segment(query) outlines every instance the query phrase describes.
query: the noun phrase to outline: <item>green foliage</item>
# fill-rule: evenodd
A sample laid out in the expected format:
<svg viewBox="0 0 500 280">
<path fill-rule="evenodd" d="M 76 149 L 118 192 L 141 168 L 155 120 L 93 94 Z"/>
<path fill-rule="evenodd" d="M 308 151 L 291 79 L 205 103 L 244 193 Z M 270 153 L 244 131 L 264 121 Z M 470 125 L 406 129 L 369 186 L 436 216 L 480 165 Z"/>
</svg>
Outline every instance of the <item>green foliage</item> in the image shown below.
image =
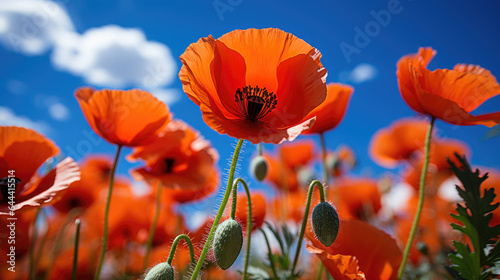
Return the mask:
<svg viewBox="0 0 500 280">
<path fill-rule="evenodd" d="M 500 225 L 496 225 L 492 227 L 489 224 L 492 218 L 492 211 L 499 207 L 499 203 L 493 204 L 495 196 L 494 189 L 486 189 L 481 197 L 481 185 L 488 177 L 488 173 L 480 177 L 479 170 L 472 171 L 470 166 L 465 157 L 455 154 L 461 164 L 461 168 L 457 167 L 452 161 L 448 160 L 452 170 L 462 183 L 463 188 L 456 186 L 457 191 L 464 201 L 466 205 L 457 204 L 456 210 L 458 214 L 451 214 L 459 223 L 452 223 L 451 226 L 469 237 L 472 247 L 462 242 L 454 241 L 456 252 L 449 255 L 452 264 L 451 266 L 458 274 L 462 279 L 488 279 L 491 275 L 489 268 L 494 267 L 496 262 L 500 262 L 500 246 L 496 246 L 500 232 Z"/>
<path fill-rule="evenodd" d="M 280 248 L 280 252 L 274 252 L 269 251 L 268 254 L 269 263 L 268 264 L 260 262 L 258 266 L 249 266 L 248 272 L 250 275 L 249 279 L 254 280 L 274 280 L 283 279 L 290 280 L 301 279 L 302 271 L 296 272 L 292 276 L 290 270 L 293 256 L 290 256 L 290 249 L 297 240 L 297 238 L 286 225 L 282 225 L 281 230 L 266 221 L 267 226 L 272 233 L 273 237 L 277 240 Z"/>
</svg>

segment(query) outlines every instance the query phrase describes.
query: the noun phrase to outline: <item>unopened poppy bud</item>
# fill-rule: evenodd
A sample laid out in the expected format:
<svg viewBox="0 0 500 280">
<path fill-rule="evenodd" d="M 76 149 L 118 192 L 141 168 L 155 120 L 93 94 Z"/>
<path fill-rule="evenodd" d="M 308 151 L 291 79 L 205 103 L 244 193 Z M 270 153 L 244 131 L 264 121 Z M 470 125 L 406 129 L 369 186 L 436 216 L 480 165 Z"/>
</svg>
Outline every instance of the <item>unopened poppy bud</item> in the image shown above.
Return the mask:
<svg viewBox="0 0 500 280">
<path fill-rule="evenodd" d="M 166 263 L 167 262 L 163 262 L 155 266 L 149 271 L 144 279 L 145 280 L 173 280 L 174 278 L 174 271 L 170 264 Z"/>
<path fill-rule="evenodd" d="M 221 269 L 225 270 L 232 266 L 239 254 L 241 250 L 243 242 L 243 234 L 242 229 L 238 222 L 231 218 L 230 218 L 219 225 L 215 233 L 213 247 L 215 258 L 218 265 Z"/>
<path fill-rule="evenodd" d="M 254 157 L 251 162 L 251 170 L 255 176 L 259 181 L 261 181 L 266 177 L 268 170 L 268 166 L 266 161 L 264 157 L 259 155 L 255 157 Z"/>
<path fill-rule="evenodd" d="M 329 203 L 325 202 L 321 202 L 314 208 L 311 221 L 314 232 L 319 241 L 326 247 L 330 246 L 335 240 L 337 236 L 339 229 L 339 218 L 337 213 L 333 207 Z"/>
</svg>

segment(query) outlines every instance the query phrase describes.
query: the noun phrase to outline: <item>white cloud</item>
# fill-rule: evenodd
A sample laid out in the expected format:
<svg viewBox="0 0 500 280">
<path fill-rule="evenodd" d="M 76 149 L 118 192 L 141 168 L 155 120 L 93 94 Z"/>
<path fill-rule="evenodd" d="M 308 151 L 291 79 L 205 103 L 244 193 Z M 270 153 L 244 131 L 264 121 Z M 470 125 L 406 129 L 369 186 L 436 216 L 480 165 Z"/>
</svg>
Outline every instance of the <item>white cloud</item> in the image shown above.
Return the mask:
<svg viewBox="0 0 500 280">
<path fill-rule="evenodd" d="M 157 99 L 167 104 L 167 105 L 171 105 L 178 101 L 181 95 L 179 91 L 176 89 L 165 89 L 160 88 L 151 90 L 150 91 Z"/>
<path fill-rule="evenodd" d="M 72 22 L 62 6 L 57 3 L 52 1 L 36 0 L 12 0 L 8 1 L 1 1 L 0 10 L 0 43 L 11 50 L 29 55 L 37 55 L 42 54 L 49 50 L 55 44 L 60 34 L 73 31 L 74 29 Z"/>
<path fill-rule="evenodd" d="M 339 78 L 340 82 L 355 83 L 362 83 L 371 80 L 375 78 L 378 72 L 377 68 L 374 66 L 370 64 L 366 63 L 360 63 L 362 64 L 358 64 L 355 68 L 350 71 L 343 71 L 339 74 Z"/>
<path fill-rule="evenodd" d="M 50 128 L 45 122 L 39 121 L 33 121 L 28 118 L 24 116 L 20 116 L 16 115 L 12 109 L 5 107 L 0 106 L 0 126 L 17 126 L 32 129 L 43 134 L 47 134 L 50 130 Z"/>
<path fill-rule="evenodd" d="M 113 25 L 90 29 L 81 35 L 73 33 L 67 33 L 59 39 L 52 55 L 52 61 L 56 67 L 82 77 L 90 84 L 98 86 L 124 87 L 137 86 L 148 89 L 155 89 L 169 84 L 176 75 L 176 63 L 168 47 L 160 43 L 147 40 L 143 32 L 138 29 L 131 29 Z"/>
<path fill-rule="evenodd" d="M 60 121 L 64 121 L 68 120 L 70 116 L 69 109 L 64 104 L 57 102 L 52 104 L 48 107 L 48 108 L 50 116 L 54 119 Z"/>
</svg>

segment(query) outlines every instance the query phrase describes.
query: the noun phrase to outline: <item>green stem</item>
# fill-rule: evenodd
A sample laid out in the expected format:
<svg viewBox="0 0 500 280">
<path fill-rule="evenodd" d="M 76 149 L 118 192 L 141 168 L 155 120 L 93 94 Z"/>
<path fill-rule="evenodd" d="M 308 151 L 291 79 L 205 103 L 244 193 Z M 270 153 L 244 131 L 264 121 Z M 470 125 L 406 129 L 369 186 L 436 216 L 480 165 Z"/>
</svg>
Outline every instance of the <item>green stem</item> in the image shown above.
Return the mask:
<svg viewBox="0 0 500 280">
<path fill-rule="evenodd" d="M 263 144 L 262 143 L 259 143 L 258 145 L 257 143 L 258 155 L 261 156 L 263 155 L 263 147 L 262 149 Z"/>
<path fill-rule="evenodd" d="M 406 263 L 409 255 L 409 253 L 416 231 L 421 214 L 424 202 L 426 180 L 428 167 L 429 163 L 430 153 L 430 145 L 432 133 L 434 127 L 435 119 L 433 116 L 429 125 L 426 137 L 425 144 L 425 158 L 423 168 L 421 174 L 420 180 L 419 195 L 419 200 L 417 210 L 410 232 L 404 251 L 403 256 L 398 272 L 398 279 L 402 279 L 403 274 Z"/>
<path fill-rule="evenodd" d="M 274 278 L 277 278 L 277 274 L 274 262 L 272 256 L 271 248 L 269 243 L 268 238 L 265 232 L 261 229 L 259 229 L 263 235 L 265 239 L 266 244 L 268 249 L 268 256 L 270 263 L 270 265 L 274 275 Z"/>
<path fill-rule="evenodd" d="M 247 273 L 250 255 L 251 240 L 252 226 L 252 210 L 251 197 L 249 189 L 247 183 L 241 178 L 237 178 L 233 185 L 233 202 L 231 212 L 231 219 L 235 219 L 236 202 L 237 193 L 237 189 L 238 183 L 242 184 L 245 190 L 247 198 L 248 205 L 247 220 L 247 248 L 245 258 L 243 274 L 243 280 L 247 279 Z"/>
<path fill-rule="evenodd" d="M 81 223 L 80 219 L 76 219 L 75 223 L 76 227 L 75 239 L 74 246 L 74 254 L 73 265 L 72 276 L 72 280 L 76 280 L 77 273 L 78 259 L 78 249 L 79 245 L 80 227 Z"/>
<path fill-rule="evenodd" d="M 243 139 L 239 139 L 236 145 L 232 160 L 230 169 L 229 174 L 228 181 L 225 193 L 217 214 L 206 241 L 199 259 L 194 271 L 191 277 L 192 280 L 196 279 L 202 267 L 212 239 L 214 234 L 214 232 L 219 223 L 230 196 L 233 183 L 235 170 L 236 168 L 239 155 L 242 145 L 244 141 Z"/>
<path fill-rule="evenodd" d="M 325 203 L 325 199 L 324 188 L 320 181 L 316 180 L 315 180 L 310 183 L 310 185 L 308 191 L 305 211 L 304 215 L 301 229 L 299 237 L 298 242 L 297 248 L 293 264 L 291 272 L 293 276 L 298 260 L 299 256 L 305 231 L 310 207 L 312 195 L 313 189 L 314 191 L 314 186 L 318 186 L 318 188 L 320 195 L 320 201 Z"/>
<path fill-rule="evenodd" d="M 156 198 L 156 202 L 155 211 L 152 223 L 150 227 L 149 234 L 146 246 L 146 252 L 143 264 L 143 270 L 146 270 L 148 263 L 153 240 L 159 217 L 161 208 L 161 195 L 163 187 L 161 181 L 158 184 L 157 194 Z"/>
<path fill-rule="evenodd" d="M 110 176 L 110 180 L 107 197 L 105 209 L 104 224 L 104 228 L 102 248 L 101 247 L 100 257 L 95 277 L 94 280 L 99 280 L 101 272 L 105 257 L 107 247 L 108 231 L 108 218 L 111 199 L 114 181 L 114 178 L 119 157 L 122 147 L 121 145 L 118 145 L 117 151 L 115 157 Z"/>
<path fill-rule="evenodd" d="M 196 261 L 194 255 L 194 251 L 192 243 L 189 237 L 185 234 L 180 234 L 175 238 L 170 251 L 167 261 L 167 262 L 170 266 L 173 260 L 178 243 L 181 239 L 184 239 L 187 244 L 189 248 L 190 254 L 191 263 L 195 263 Z"/>
<path fill-rule="evenodd" d="M 37 229 L 37 221 L 41 210 L 41 206 L 39 206 L 36 211 L 33 223 L 32 228 L 31 242 L 29 250 L 29 271 L 28 275 L 30 280 L 34 279 L 34 275 L 36 272 L 35 264 L 34 259 L 34 252 L 36 244 L 37 234 L 38 236 Z"/>
<path fill-rule="evenodd" d="M 329 182 L 329 172 L 327 162 L 327 155 L 326 144 L 324 134 L 322 131 L 321 133 L 319 133 L 322 151 L 322 158 L 324 173 L 325 179 L 325 183 L 328 184 Z"/>
</svg>

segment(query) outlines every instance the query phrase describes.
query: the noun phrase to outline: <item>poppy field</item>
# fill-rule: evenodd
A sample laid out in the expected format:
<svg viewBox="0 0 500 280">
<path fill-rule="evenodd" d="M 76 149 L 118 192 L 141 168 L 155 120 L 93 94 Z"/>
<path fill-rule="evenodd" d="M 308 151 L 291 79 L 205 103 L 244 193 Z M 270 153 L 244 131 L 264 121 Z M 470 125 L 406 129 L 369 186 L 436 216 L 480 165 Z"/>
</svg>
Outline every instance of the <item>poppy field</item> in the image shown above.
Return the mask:
<svg viewBox="0 0 500 280">
<path fill-rule="evenodd" d="M 52 61 L 59 69 L 84 78 L 72 90 L 69 103 L 44 103 L 55 120 L 72 119 L 68 126 L 48 129 L 43 122 L 29 121 L 0 106 L 0 279 L 31 280 L 102 279 L 141 280 L 192 279 L 318 279 L 326 280 L 397 279 L 497 279 L 500 272 L 500 175 L 498 137 L 500 118 L 498 71 L 495 61 L 492 69 L 424 44 L 414 46 L 411 51 L 394 50 L 396 59 L 385 59 L 391 71 L 376 70 L 372 64 L 360 64 L 349 74 L 332 75 L 329 54 L 339 53 L 349 62 L 381 38 L 369 28 L 376 25 L 382 33 L 410 4 L 391 1 L 381 10 L 372 10 L 363 30 L 356 25 L 353 44 L 344 41 L 335 48 L 317 49 L 315 37 L 303 32 L 291 32 L 279 25 L 241 28 L 237 25 L 219 34 L 191 37 L 177 57 L 178 66 L 150 75 L 148 63 L 163 63 L 164 45 L 146 40 L 141 31 L 109 25 L 80 34 L 68 29 L 53 40 Z M 19 18 L 20 30 L 28 30 L 20 21 L 30 19 L 28 11 L 11 1 L 0 9 L 0 32 L 3 19 Z M 231 20 L 246 3 L 216 1 L 212 2 L 218 21 Z M 174 74 L 181 102 L 166 98 L 167 70 Z M 37 51 L 31 37 L 17 45 L 20 53 L 33 55 Z M 394 84 L 374 83 L 368 88 L 360 84 L 380 76 Z M 102 48 L 96 61 L 84 49 Z M 376 104 L 370 92 L 388 91 Z M 59 3 L 49 9 L 60 16 L 65 7 Z M 63 64 L 82 54 L 78 67 Z M 369 134 L 362 126 L 352 126 L 353 120 L 371 125 Z M 123 73 L 133 73 L 142 79 L 139 85 Z M 441 65 L 440 55 L 453 60 L 454 65 Z M 131 58 L 136 47 L 144 65 Z M 9 88 L 22 92 L 20 84 L 10 81 Z M 12 33 L 0 33 L 0 39 L 13 37 Z M 137 67 L 131 72 L 123 71 L 126 65 Z M 96 69 L 86 72 L 91 63 L 96 63 Z"/>
</svg>

